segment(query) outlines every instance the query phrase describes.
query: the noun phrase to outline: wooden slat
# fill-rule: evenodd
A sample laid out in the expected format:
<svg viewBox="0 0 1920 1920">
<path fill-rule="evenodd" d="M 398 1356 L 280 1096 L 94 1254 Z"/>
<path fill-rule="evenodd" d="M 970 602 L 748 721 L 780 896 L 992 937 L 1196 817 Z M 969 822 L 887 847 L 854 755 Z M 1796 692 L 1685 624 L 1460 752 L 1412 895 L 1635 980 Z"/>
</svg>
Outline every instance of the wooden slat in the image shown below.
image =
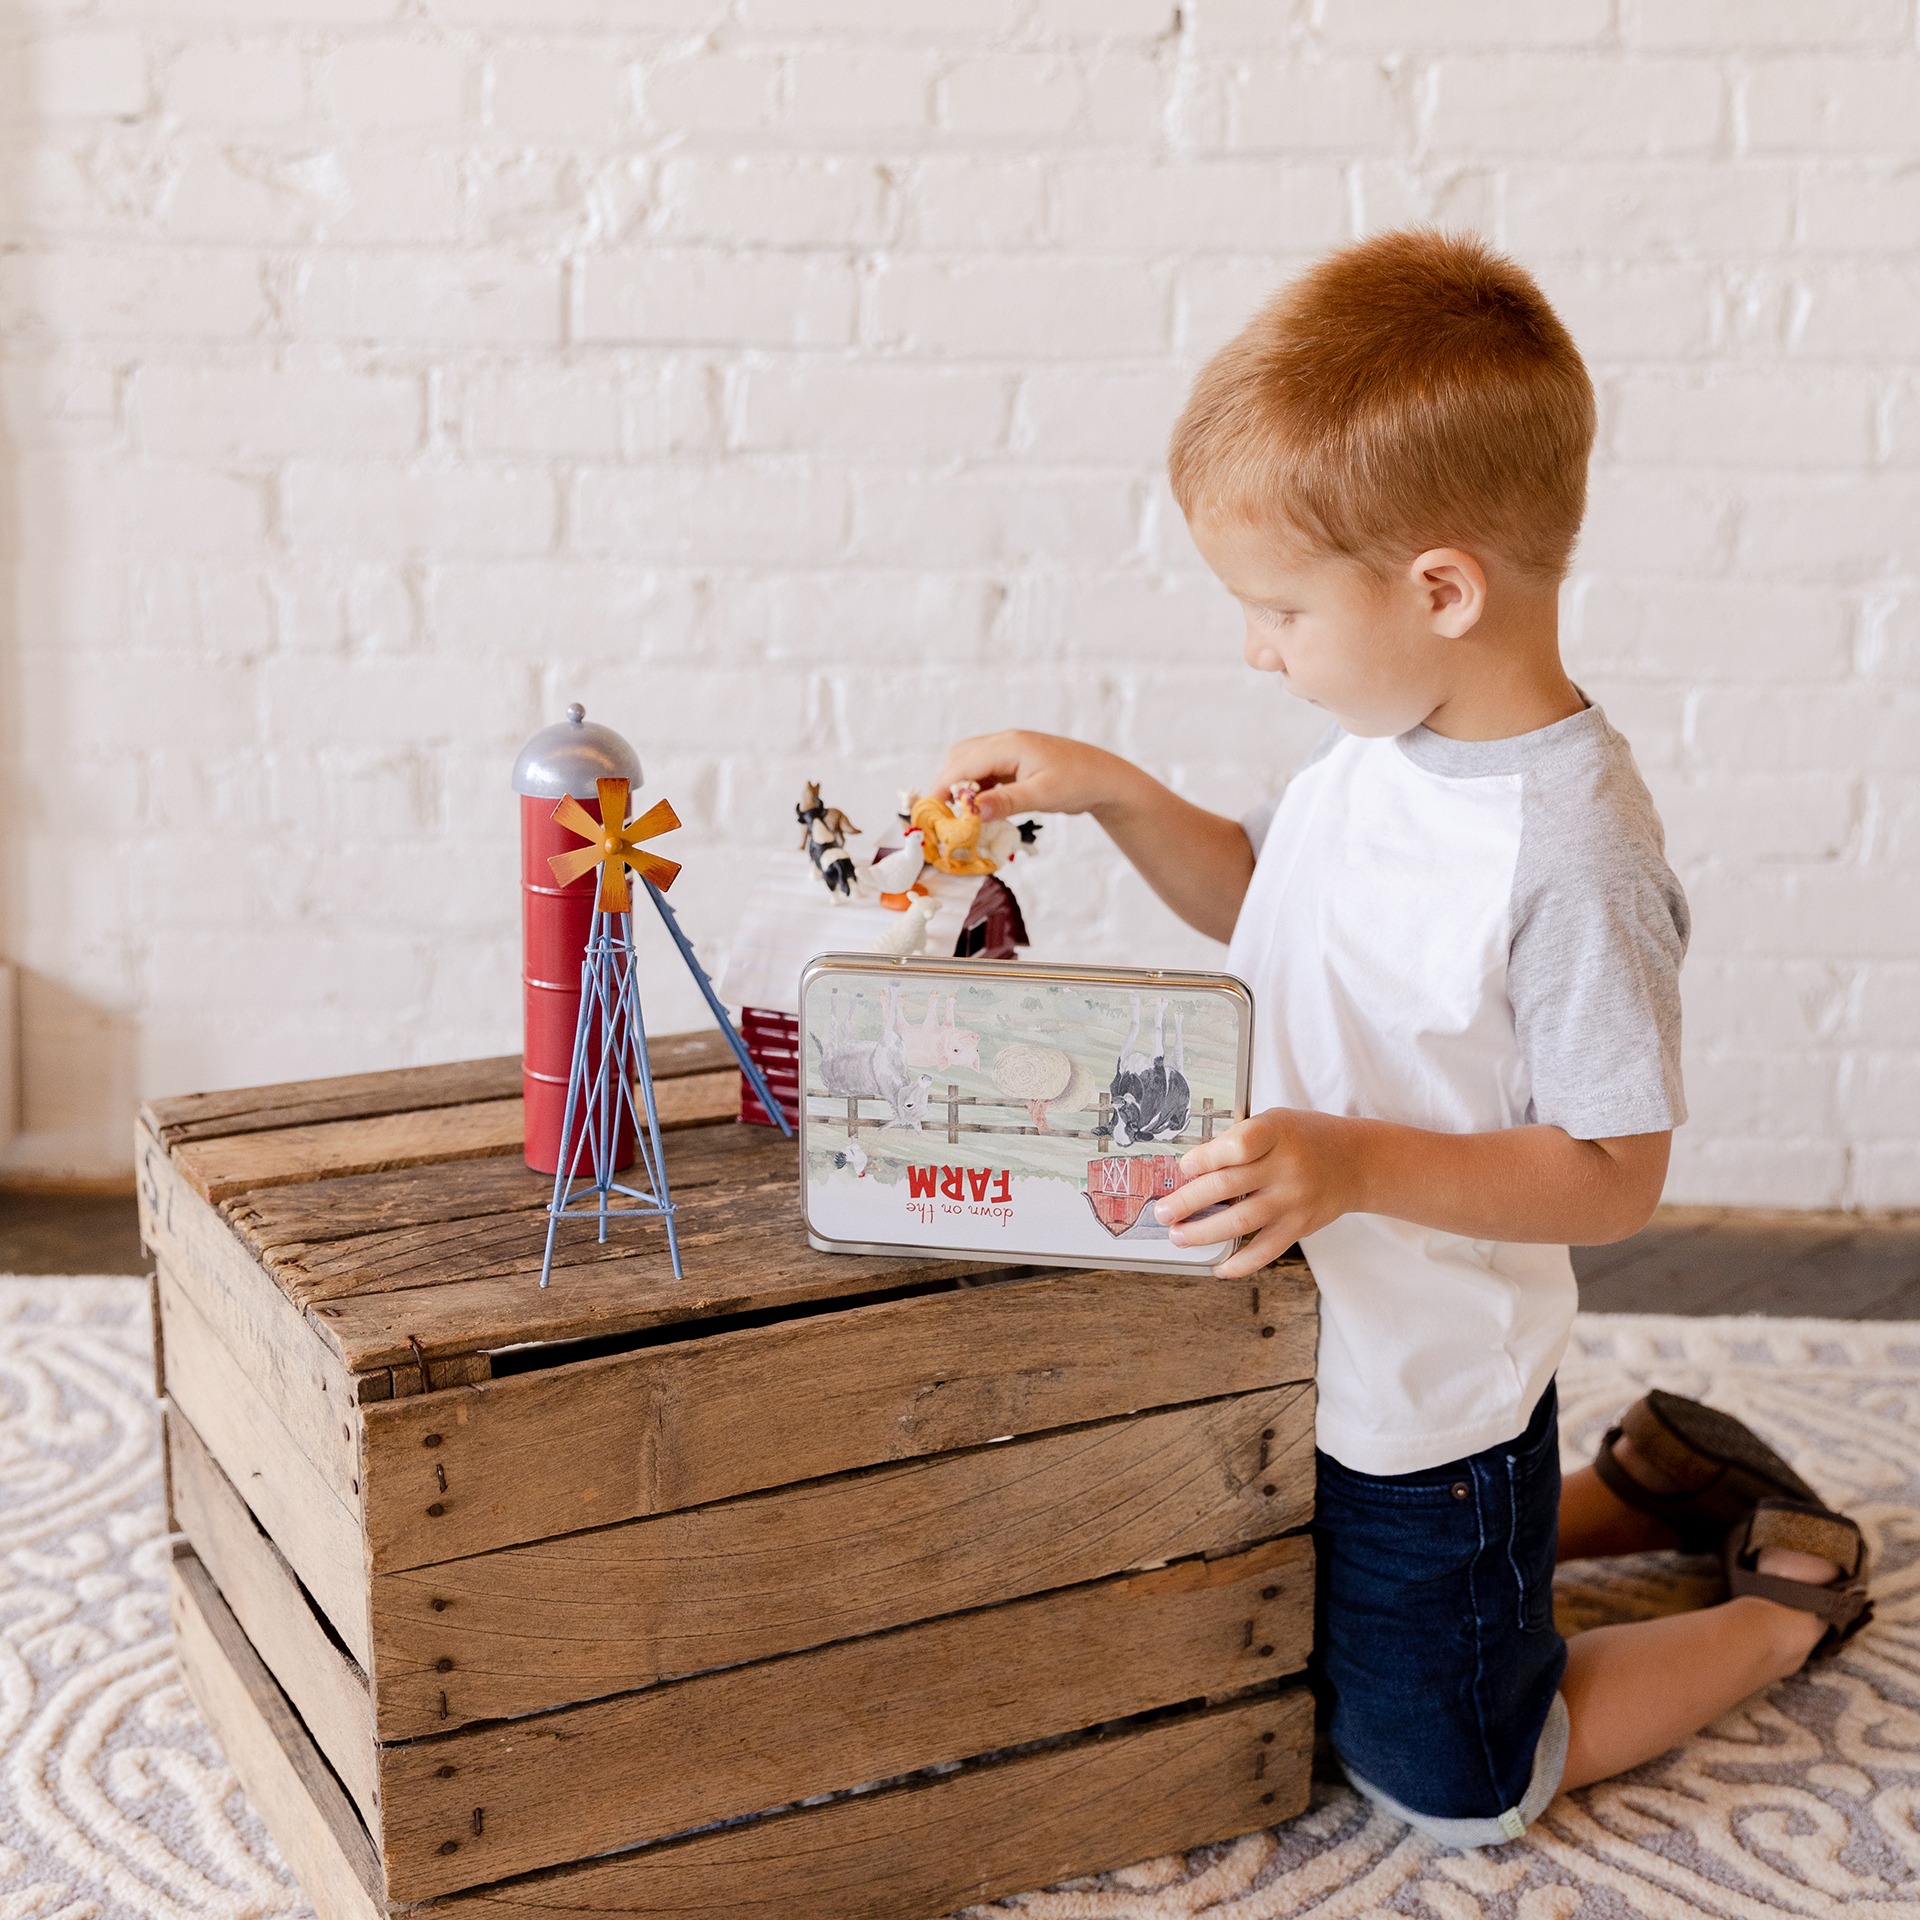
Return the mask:
<svg viewBox="0 0 1920 1920">
<path fill-rule="evenodd" d="M 241 1240 L 186 1183 L 154 1138 L 143 1131 L 135 1139 L 143 1238 L 176 1284 L 186 1293 L 238 1366 L 272 1404 L 279 1420 L 338 1499 L 357 1513 L 360 1440 L 354 1382 L 336 1350 L 290 1300 L 269 1282 Z"/>
<path fill-rule="evenodd" d="M 469 1385 L 492 1377 L 491 1357 L 481 1352 L 428 1360 L 424 1374 L 419 1364 L 394 1366 L 386 1371 L 387 1391 L 380 1392 L 369 1383 L 369 1391 L 355 1394 L 358 1401 L 396 1399 L 462 1385 Z M 355 1376 L 356 1387 L 364 1376 Z"/>
<path fill-rule="evenodd" d="M 141 1108 L 141 1119 L 166 1146 L 283 1128 L 519 1097 L 523 1086 L 519 1055 L 152 1099 Z"/>
<path fill-rule="evenodd" d="M 166 1415 L 166 1445 L 178 1521 L 227 1604 L 355 1801 L 370 1832 L 380 1832 L 378 1777 L 370 1687 L 362 1669 L 331 1640 L 287 1562 L 264 1532 L 177 1406 Z"/>
<path fill-rule="evenodd" d="M 342 1120 L 516 1098 L 522 1085 L 520 1056 L 494 1058 L 150 1100 L 142 1109 L 142 1120 L 166 1144 Z M 649 1038 L 649 1063 L 656 1082 L 724 1070 L 732 1066 L 732 1054 L 718 1029 Z"/>
<path fill-rule="evenodd" d="M 544 1213 L 518 1210 L 489 1216 L 415 1226 L 302 1248 L 297 1257 L 273 1260 L 275 1279 L 302 1305 L 540 1272 L 546 1237 Z M 705 1249 L 709 1274 L 719 1261 L 748 1270 L 795 1238 L 805 1245 L 791 1175 L 774 1182 L 717 1184 L 673 1196 L 684 1264 Z M 563 1221 L 556 1237 L 555 1269 L 619 1262 L 633 1278 L 648 1268 L 672 1274 L 664 1224 L 650 1215 L 611 1222 L 603 1243 L 594 1219 Z"/>
<path fill-rule="evenodd" d="M 494 1215 L 542 1210 L 551 1198 L 553 1178 L 526 1167 L 523 1160 L 509 1157 L 334 1178 L 322 1184 L 267 1189 L 223 1203 L 220 1210 L 250 1247 L 265 1256 L 287 1247 L 318 1247 L 359 1236 Z M 671 1131 L 665 1143 L 670 1184 L 676 1196 L 726 1180 L 749 1187 L 777 1177 L 795 1181 L 796 1147 L 771 1129 L 729 1123 Z"/>
<path fill-rule="evenodd" d="M 514 1272 L 393 1292 L 372 1292 L 315 1303 L 309 1311 L 355 1372 L 407 1363 L 415 1338 L 430 1355 L 609 1335 L 844 1297 L 894 1292 L 933 1281 L 990 1274 L 997 1265 L 980 1258 L 939 1260 L 830 1255 L 810 1249 L 796 1215 L 778 1229 L 738 1233 L 721 1249 L 689 1249 L 683 1278 L 675 1280 L 665 1254 L 560 1265 L 546 1290 L 537 1285 L 542 1234 L 537 1224 L 527 1231 L 531 1252 Z"/>
<path fill-rule="evenodd" d="M 339 1500 L 243 1368 L 225 1348 L 164 1265 L 159 1270 L 169 1393 L 327 1616 L 363 1670 L 370 1667 L 366 1561 L 360 1522 Z"/>
<path fill-rule="evenodd" d="M 372 1845 L 350 1802 L 196 1558 L 188 1550 L 175 1549 L 169 1600 L 176 1647 L 187 1689 L 212 1728 L 250 1802 L 268 1828 L 320 1920 L 385 1920 L 385 1905 L 376 1897 L 381 1878 Z"/>
<path fill-rule="evenodd" d="M 703 1825 L 1199 1698 L 1240 1692 L 1304 1668 L 1312 1640 L 1313 1551 L 1303 1536 L 1212 1562 L 1200 1560 L 1046 1595 L 540 1717 L 384 1750 L 380 1784 L 388 1813 L 383 1851 L 390 1900 L 417 1900 L 634 1845 Z"/>
<path fill-rule="evenodd" d="M 393 1741 L 650 1685 L 665 1679 L 791 1652 L 1195 1554 L 1225 1552 L 1305 1524 L 1312 1512 L 1314 1394 L 1308 1385 L 1289 1386 L 866 1471 L 375 1578 L 371 1594 L 380 1738 Z"/>
<path fill-rule="evenodd" d="M 536 1286 L 551 1182 L 511 1159 L 443 1165 L 246 1193 L 220 1211 L 280 1287 L 307 1309 L 356 1374 L 413 1363 L 412 1341 L 433 1357 L 513 1344 L 562 1341 L 833 1297 L 883 1293 L 938 1279 L 989 1272 L 1005 1264 L 980 1257 L 875 1259 L 820 1254 L 807 1245 L 797 1210 L 795 1148 L 770 1130 L 731 1124 L 668 1133 L 669 1178 L 686 1227 L 684 1279 L 675 1279 L 660 1231 L 645 1222 L 619 1222 L 602 1248 L 587 1225 L 563 1227 L 552 1286 Z"/>
<path fill-rule="evenodd" d="M 1261 1287 L 1201 1275 L 1068 1272 L 733 1331 L 363 1408 L 365 1514 L 375 1571 L 418 1565 L 864 1466 L 1130 1412 L 1302 1380 L 1313 1371 L 1313 1292 L 1272 1269 Z"/>
<path fill-rule="evenodd" d="M 781 1815 L 449 1897 L 439 1907 L 451 1920 L 541 1920 L 541 1916 L 645 1916 L 647 1920 L 920 1920 L 967 1905 L 1228 1838 L 1298 1814 L 1307 1807 L 1313 1718 L 1310 1695 L 1303 1686 L 1248 1703 L 1182 1715 L 1144 1728 Z"/>
<path fill-rule="evenodd" d="M 210 1201 L 223 1202 L 254 1191 L 391 1169 L 519 1154 L 524 1142 L 523 1102 L 518 1098 L 185 1141 L 171 1148 L 173 1158 L 194 1188 Z M 739 1074 L 731 1070 L 663 1082 L 656 1088 L 656 1115 L 663 1131 L 730 1121 L 737 1112 Z"/>
<path fill-rule="evenodd" d="M 215 1203 L 260 1188 L 315 1181 L 334 1175 L 517 1153 L 524 1140 L 521 1100 L 516 1099 L 332 1122 L 181 1144 L 172 1150 L 172 1159 L 198 1194 Z"/>
</svg>

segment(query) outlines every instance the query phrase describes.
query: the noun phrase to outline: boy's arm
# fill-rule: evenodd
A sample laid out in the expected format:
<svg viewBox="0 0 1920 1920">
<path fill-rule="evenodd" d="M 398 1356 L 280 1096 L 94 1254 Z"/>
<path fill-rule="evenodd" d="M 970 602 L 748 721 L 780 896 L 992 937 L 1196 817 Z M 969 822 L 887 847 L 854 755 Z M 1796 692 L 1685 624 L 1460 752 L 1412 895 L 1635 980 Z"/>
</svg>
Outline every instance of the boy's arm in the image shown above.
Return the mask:
<svg viewBox="0 0 1920 1920">
<path fill-rule="evenodd" d="M 965 739 L 950 748 L 931 791 L 944 798 L 953 783 L 971 780 L 981 784 L 978 806 L 983 818 L 1003 818 L 1025 812 L 1091 813 L 1161 899 L 1190 926 L 1223 942 L 1229 940 L 1254 867 L 1254 851 L 1239 823 L 1193 805 L 1117 755 L 1064 738 L 1017 730 Z"/>
<path fill-rule="evenodd" d="M 1172 1235 L 1177 1244 L 1204 1244 L 1234 1235 L 1254 1236 L 1215 1272 L 1224 1278 L 1243 1277 L 1279 1256 L 1293 1241 L 1352 1211 L 1384 1215 L 1472 1239 L 1553 1244 L 1602 1244 L 1627 1237 L 1646 1223 L 1659 1199 L 1667 1169 L 1671 1131 L 1599 1140 L 1576 1140 L 1558 1127 L 1534 1125 L 1481 1134 L 1444 1134 L 1393 1123 L 1276 1108 L 1254 1116 L 1183 1156 L 1188 1183 L 1157 1206 L 1158 1218 L 1169 1225 L 1214 1202 L 1233 1201 L 1227 1212 Z"/>
</svg>

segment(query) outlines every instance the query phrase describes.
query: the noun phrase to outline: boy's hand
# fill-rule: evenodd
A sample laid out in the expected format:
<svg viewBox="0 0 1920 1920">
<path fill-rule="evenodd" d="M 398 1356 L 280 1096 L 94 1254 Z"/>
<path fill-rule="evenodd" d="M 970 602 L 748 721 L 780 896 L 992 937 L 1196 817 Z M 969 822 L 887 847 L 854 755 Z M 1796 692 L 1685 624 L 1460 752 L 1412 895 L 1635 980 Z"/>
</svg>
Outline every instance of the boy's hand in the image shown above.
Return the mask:
<svg viewBox="0 0 1920 1920">
<path fill-rule="evenodd" d="M 950 747 L 930 792 L 945 801 L 954 782 L 976 781 L 982 789 L 975 802 L 983 819 L 1007 818 L 1026 811 L 1073 813 L 1089 812 L 1118 796 L 1137 771 L 1114 755 L 1070 739 L 1021 730 L 1010 730 L 966 739 Z"/>
<path fill-rule="evenodd" d="M 1180 1162 L 1188 1183 L 1156 1205 L 1156 1218 L 1169 1227 L 1211 1204 L 1231 1202 L 1226 1211 L 1186 1228 L 1176 1226 L 1171 1236 L 1175 1245 L 1205 1245 L 1242 1235 L 1252 1236 L 1237 1252 L 1212 1270 L 1219 1278 L 1240 1278 L 1270 1263 L 1300 1238 L 1325 1226 L 1354 1207 L 1353 1141 L 1343 1139 L 1355 1123 L 1336 1116 L 1276 1107 L 1255 1115 L 1186 1153 Z"/>
</svg>

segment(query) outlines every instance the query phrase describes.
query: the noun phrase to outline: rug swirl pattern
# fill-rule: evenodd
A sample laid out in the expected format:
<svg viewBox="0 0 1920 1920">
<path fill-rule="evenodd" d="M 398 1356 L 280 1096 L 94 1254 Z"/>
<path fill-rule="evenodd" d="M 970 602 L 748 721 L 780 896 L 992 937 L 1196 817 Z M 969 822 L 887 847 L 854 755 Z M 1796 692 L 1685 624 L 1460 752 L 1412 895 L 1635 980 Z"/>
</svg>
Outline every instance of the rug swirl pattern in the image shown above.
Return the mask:
<svg viewBox="0 0 1920 1920">
<path fill-rule="evenodd" d="M 1558 1920 L 1619 1915 L 1891 1920 L 1920 1906 L 1920 1325 L 1583 1315 L 1560 1378 L 1567 1461 L 1586 1460 L 1601 1428 L 1647 1384 L 1710 1399 L 1749 1420 L 1830 1499 L 1858 1516 L 1874 1549 L 1877 1620 L 1839 1656 L 1745 1704 L 1683 1747 L 1621 1779 L 1560 1798 L 1524 1841 L 1476 1855 L 1449 1855 L 1367 1808 L 1342 1783 L 1319 1783 L 1309 1814 L 1276 1830 L 968 1911 L 972 1920 L 1019 1913 L 1027 1920 L 1359 1920 L 1386 1912 L 1453 1920 Z M 166 1561 L 145 1283 L 125 1279 L 0 1280 L 0 1920 L 293 1919 L 309 1910 L 180 1684 L 164 1604 Z M 1649 1556 L 1562 1569 L 1555 1602 L 1566 1630 L 1698 1605 L 1713 1592 L 1706 1563 Z"/>
</svg>

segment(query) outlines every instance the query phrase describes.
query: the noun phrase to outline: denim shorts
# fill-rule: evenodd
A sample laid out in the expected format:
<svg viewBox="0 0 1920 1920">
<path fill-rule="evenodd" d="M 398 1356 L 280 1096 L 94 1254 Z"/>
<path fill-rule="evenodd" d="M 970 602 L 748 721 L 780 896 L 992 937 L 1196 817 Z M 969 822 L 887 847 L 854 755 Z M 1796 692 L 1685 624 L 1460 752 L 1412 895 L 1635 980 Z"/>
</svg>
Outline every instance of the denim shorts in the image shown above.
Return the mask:
<svg viewBox="0 0 1920 1920">
<path fill-rule="evenodd" d="M 1560 1485 L 1556 1391 L 1550 1384 L 1518 1438 L 1446 1464 L 1402 1476 L 1365 1476 L 1320 1453 L 1315 1533 L 1319 1571 L 1318 1672 L 1331 1702 L 1331 1742 L 1355 1785 L 1370 1798 L 1450 1846 L 1480 1846 L 1517 1838 L 1553 1797 L 1566 1761 L 1567 1716 L 1558 1694 L 1567 1654 L 1551 1611 Z"/>
</svg>

